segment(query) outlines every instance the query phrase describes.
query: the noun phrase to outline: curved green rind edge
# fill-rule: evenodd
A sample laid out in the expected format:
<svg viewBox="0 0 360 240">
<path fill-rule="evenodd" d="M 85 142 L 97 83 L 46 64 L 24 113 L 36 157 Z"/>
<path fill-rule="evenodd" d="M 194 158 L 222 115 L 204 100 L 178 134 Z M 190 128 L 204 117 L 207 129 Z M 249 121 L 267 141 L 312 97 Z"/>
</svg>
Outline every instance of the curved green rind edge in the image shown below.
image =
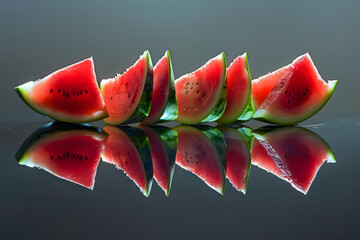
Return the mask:
<svg viewBox="0 0 360 240">
<path fill-rule="evenodd" d="M 153 67 L 151 58 L 150 54 L 148 50 L 146 50 L 144 54 L 147 62 L 146 72 L 146 76 L 144 88 L 140 99 L 138 104 L 134 112 L 133 113 L 123 124 L 131 123 L 135 123 L 143 121 L 148 115 L 150 111 L 151 103 L 152 99 L 153 81 Z"/>
<path fill-rule="evenodd" d="M 96 117 L 91 117 L 79 119 L 78 120 L 74 119 L 60 118 L 50 114 L 48 114 L 43 111 L 39 108 L 34 105 L 32 105 L 30 100 L 25 96 L 27 96 L 26 92 L 21 89 L 21 86 L 19 86 L 14 88 L 15 91 L 24 103 L 32 109 L 37 112 L 56 121 L 58 121 L 70 123 L 83 123 L 101 120 L 109 116 L 107 115 L 109 114 L 105 113 Z"/>
<path fill-rule="evenodd" d="M 72 130 L 86 130 L 107 135 L 105 132 L 98 128 L 92 126 L 88 124 L 72 124 L 55 121 L 56 122 L 49 123 L 45 125 L 38 129 L 29 136 L 22 144 L 19 148 L 15 155 L 15 158 L 17 162 L 21 163 L 26 155 L 28 149 L 39 140 L 43 138 L 60 132 Z"/>
<path fill-rule="evenodd" d="M 297 126 L 296 127 L 290 126 L 265 126 L 267 127 L 262 127 L 253 131 L 253 134 L 255 138 L 262 140 L 267 140 L 267 136 L 266 135 L 272 133 L 270 132 L 282 131 L 286 131 L 286 129 L 291 129 L 295 128 L 299 129 L 304 132 L 306 132 L 319 140 L 323 143 L 326 148 L 327 148 L 328 152 L 327 157 L 328 155 L 327 163 L 336 163 L 336 159 L 332 149 L 328 143 L 321 137 L 317 134 L 309 129 L 303 127 Z"/>
<path fill-rule="evenodd" d="M 201 125 L 194 127 L 199 130 L 208 138 L 215 148 L 217 152 L 219 157 L 220 165 L 222 167 L 223 177 L 223 186 L 220 193 L 223 195 L 225 191 L 226 187 L 226 157 L 227 159 L 226 150 L 226 142 L 224 137 L 220 130 L 206 126 Z"/>
<path fill-rule="evenodd" d="M 153 126 L 154 131 L 158 134 L 164 143 L 166 148 L 168 159 L 170 176 L 166 193 L 166 196 L 169 196 L 173 178 L 175 168 L 176 156 L 178 140 L 177 132 L 173 130 L 170 128 L 162 126 Z"/>
<path fill-rule="evenodd" d="M 223 52 L 220 54 L 222 55 L 223 63 L 223 72 L 224 70 L 223 76 L 222 83 L 223 81 L 223 86 L 221 91 L 217 102 L 215 106 L 211 111 L 210 115 L 209 115 L 203 120 L 200 122 L 209 122 L 218 120 L 223 114 L 225 110 L 227 101 L 227 94 L 226 75 L 226 60 L 225 53 Z"/>
<path fill-rule="evenodd" d="M 175 87 L 175 82 L 174 73 L 170 56 L 170 53 L 168 49 L 166 52 L 167 56 L 170 74 L 170 83 L 169 90 L 168 101 L 164 111 L 160 119 L 162 122 L 165 121 L 169 121 L 174 120 L 177 118 L 178 114 L 178 109 L 176 96 Z"/>
<path fill-rule="evenodd" d="M 148 139 L 145 133 L 141 130 L 140 129 L 126 126 L 120 126 L 119 129 L 125 133 L 131 140 L 136 148 L 138 152 L 143 165 L 147 181 L 146 187 L 143 192 L 143 193 L 147 198 L 149 195 L 152 187 L 153 175 L 153 168 L 151 155 L 150 144 Z"/>
<path fill-rule="evenodd" d="M 306 115 L 302 115 L 297 118 L 289 117 L 288 116 L 289 121 L 285 121 L 279 118 L 276 118 L 276 116 L 271 115 L 265 110 L 257 110 L 253 116 L 254 119 L 264 122 L 268 123 L 286 125 L 294 125 L 306 120 L 313 116 L 317 113 L 326 105 L 333 93 L 337 85 L 338 80 L 332 80 L 327 82 L 329 83 L 330 85 L 327 96 L 324 100 L 323 103 L 319 104 L 318 108 L 311 112 Z"/>
</svg>

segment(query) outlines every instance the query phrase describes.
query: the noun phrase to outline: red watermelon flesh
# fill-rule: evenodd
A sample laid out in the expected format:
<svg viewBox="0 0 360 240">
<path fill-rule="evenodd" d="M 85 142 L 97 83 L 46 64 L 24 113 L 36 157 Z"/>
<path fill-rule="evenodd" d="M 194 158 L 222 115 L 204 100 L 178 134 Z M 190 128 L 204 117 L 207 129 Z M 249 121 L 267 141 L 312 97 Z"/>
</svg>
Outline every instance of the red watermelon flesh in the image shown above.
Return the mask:
<svg viewBox="0 0 360 240">
<path fill-rule="evenodd" d="M 250 168 L 251 158 L 249 146 L 245 139 L 237 129 L 229 128 L 222 128 L 221 130 L 225 138 L 226 142 L 227 151 L 226 152 L 227 157 L 226 172 L 226 176 L 232 184 L 235 189 L 244 193 L 245 195 L 246 191 L 247 184 Z"/>
<path fill-rule="evenodd" d="M 263 148 L 253 148 L 253 152 L 258 149 L 262 150 L 260 152 L 256 153 L 258 162 L 262 161 L 261 165 L 267 170 L 270 171 L 279 177 L 291 183 L 294 188 L 305 194 L 307 193 L 319 169 L 326 161 L 331 162 L 335 162 L 335 158 L 331 149 L 327 143 L 317 135 L 309 130 L 301 128 L 292 128 L 282 128 L 276 129 L 262 135 L 256 134 L 255 135 L 259 143 Z M 277 170 L 274 171 L 274 164 Z"/>
<path fill-rule="evenodd" d="M 144 120 L 149 113 L 152 93 L 151 93 L 153 81 L 153 73 L 151 59 L 149 52 L 145 51 L 138 61 L 134 65 L 127 69 L 125 73 L 114 78 L 102 80 L 100 86 L 101 92 L 105 102 L 109 116 L 103 120 L 108 124 L 115 125 L 124 123 L 137 122 Z"/>
<path fill-rule="evenodd" d="M 31 81 L 17 87 L 15 89 L 21 98 L 33 109 L 38 112 L 56 120 L 67 122 L 87 122 L 102 119 L 107 116 L 105 105 L 98 86 L 94 69 L 93 59 L 89 58 L 59 70 L 37 81 Z"/>
<path fill-rule="evenodd" d="M 295 59 L 288 71 L 286 71 L 280 78 L 255 113 L 253 118 L 273 123 L 287 125 L 296 124 L 312 116 L 320 110 L 327 102 L 331 96 L 336 86 L 337 82 L 336 80 L 327 82 L 322 79 L 312 61 L 308 53 Z"/>
<path fill-rule="evenodd" d="M 123 131 L 120 128 L 108 125 L 106 125 L 103 129 L 109 136 L 104 149 L 102 156 L 103 161 L 114 165 L 118 168 L 123 170 L 129 178 L 133 180 L 135 184 L 139 187 L 142 193 L 147 197 L 150 193 L 152 182 L 151 176 L 148 176 L 146 167 L 143 163 L 149 159 L 141 159 L 144 158 L 150 158 L 146 153 L 144 156 L 142 149 L 139 149 L 139 146 L 143 146 L 144 148 L 149 147 L 148 144 L 147 139 L 142 139 L 142 142 L 134 143 L 130 137 Z"/>
<path fill-rule="evenodd" d="M 172 155 L 168 153 L 167 147 L 165 142 L 157 132 L 153 129 L 145 126 L 140 126 L 147 136 L 149 140 L 153 165 L 153 175 L 155 179 L 159 185 L 164 191 L 167 196 L 169 195 L 174 171 L 174 167 L 175 159 L 170 159 Z M 173 131 L 170 128 L 169 131 Z"/>
<path fill-rule="evenodd" d="M 167 108 L 174 108 L 176 113 L 176 103 L 174 107 L 173 99 L 169 99 L 169 94 L 175 95 L 174 88 L 174 78 L 170 56 L 169 50 L 165 54 L 158 62 L 155 66 L 153 72 L 153 89 L 150 112 L 146 119 L 142 122 L 145 124 L 151 124 L 159 121 L 162 116 Z M 176 114 L 171 114 L 175 116 L 167 116 L 166 120 L 174 119 L 176 118 Z"/>
<path fill-rule="evenodd" d="M 220 118 L 225 109 L 226 103 L 226 95 L 227 93 L 225 87 L 226 61 L 224 53 L 223 53 L 208 61 L 204 66 L 193 72 L 185 75 L 176 80 L 175 84 L 176 92 L 176 96 L 178 103 L 178 116 L 177 121 L 181 123 L 190 124 L 195 124 L 207 121 L 214 121 Z"/>
<path fill-rule="evenodd" d="M 178 134 L 178 145 L 176 157 L 176 162 L 179 166 L 196 175 L 200 178 L 210 187 L 221 194 L 223 194 L 225 189 L 225 176 L 224 161 L 226 161 L 226 149 L 224 140 L 220 140 L 214 139 L 219 137 L 218 133 L 213 134 L 214 138 L 210 138 L 201 131 L 196 128 L 188 126 L 179 126 L 174 129 Z"/>
<path fill-rule="evenodd" d="M 69 130 L 49 134 L 33 143 L 22 156 L 18 163 L 28 166 L 40 168 L 58 177 L 83 186 L 92 189 L 94 187 L 96 171 L 98 166 L 107 136 L 104 134 L 87 130 Z"/>
<path fill-rule="evenodd" d="M 248 65 L 247 55 L 245 52 L 244 54 L 236 58 L 230 65 L 227 69 L 226 75 L 227 93 L 227 102 L 225 110 L 222 116 L 218 120 L 218 122 L 225 123 L 230 123 L 238 120 L 245 111 L 248 105 L 251 100 L 251 80 L 250 73 Z M 250 120 L 250 117 L 247 119 L 245 120 Z"/>
</svg>

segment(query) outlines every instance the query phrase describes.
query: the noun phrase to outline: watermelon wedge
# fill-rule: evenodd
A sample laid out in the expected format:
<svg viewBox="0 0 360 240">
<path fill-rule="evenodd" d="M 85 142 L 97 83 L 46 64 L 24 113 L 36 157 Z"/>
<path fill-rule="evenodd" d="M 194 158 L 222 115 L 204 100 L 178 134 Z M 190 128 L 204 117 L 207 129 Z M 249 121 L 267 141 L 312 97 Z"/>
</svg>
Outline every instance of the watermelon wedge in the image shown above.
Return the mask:
<svg viewBox="0 0 360 240">
<path fill-rule="evenodd" d="M 124 171 L 129 178 L 133 180 L 143 194 L 147 197 L 149 196 L 152 185 L 153 169 L 152 165 L 150 148 L 148 139 L 144 133 L 140 129 L 128 127 L 118 127 L 107 125 L 102 129 L 109 134 L 108 140 L 106 141 L 105 148 L 102 155 L 102 161 L 115 165 L 118 168 Z"/>
<path fill-rule="evenodd" d="M 227 159 L 226 163 L 226 176 L 232 184 L 235 189 L 244 193 L 246 193 L 248 179 L 250 171 L 251 161 L 251 155 L 250 151 L 253 139 L 253 137 L 251 133 L 251 129 L 245 127 L 237 129 L 226 127 L 221 127 L 219 130 L 222 132 L 225 138 L 227 150 L 226 151 L 226 155 Z"/>
<path fill-rule="evenodd" d="M 94 121 L 102 119 L 108 116 L 96 79 L 93 60 L 92 58 L 89 58 L 54 72 L 42 79 L 28 82 L 15 88 L 15 90 L 21 98 L 29 107 L 38 112 L 55 120 L 66 122 L 80 123 Z"/>
<path fill-rule="evenodd" d="M 144 126 L 139 127 L 144 131 L 147 136 L 149 140 L 151 151 L 152 160 L 153 166 L 153 175 L 155 179 L 158 184 L 164 191 L 167 197 L 169 195 L 175 167 L 175 161 L 177 146 L 177 135 L 176 131 L 166 127 L 162 126 L 154 126 L 152 127 Z"/>
<path fill-rule="evenodd" d="M 226 144 L 224 138 L 219 130 L 203 126 L 197 128 L 189 126 L 178 126 L 173 129 L 177 131 L 178 137 L 178 145 L 176 157 L 176 162 L 179 166 L 196 175 L 206 183 L 210 187 L 219 193 L 224 195 L 225 187 L 225 181 L 226 151 Z"/>
<path fill-rule="evenodd" d="M 221 52 L 221 54 L 211 59 L 203 66 L 197 70 L 189 74 L 184 75 L 175 81 L 176 96 L 178 103 L 178 116 L 177 121 L 181 123 L 190 124 L 196 124 L 202 122 L 206 122 L 215 121 L 220 118 L 225 110 L 226 102 L 226 96 L 227 94 L 225 82 L 226 72 L 226 63 L 225 54 Z"/>
<path fill-rule="evenodd" d="M 255 80 L 253 85 L 254 101 L 258 107 L 253 117 L 254 118 L 262 121 L 279 124 L 288 125 L 296 124 L 309 118 L 322 109 L 332 95 L 337 84 L 336 80 L 326 82 L 320 76 L 308 53 L 295 59 L 292 64 L 264 77 L 259 80 Z M 276 83 L 268 93 L 269 88 L 275 81 Z M 260 92 L 262 92 L 260 99 L 256 99 Z M 266 96 L 264 100 L 260 101 Z"/>
<path fill-rule="evenodd" d="M 248 62 L 247 53 L 246 53 L 236 58 L 230 65 L 227 69 L 226 77 L 227 93 L 227 102 L 225 110 L 223 114 L 217 121 L 225 124 L 233 122 L 237 120 L 244 121 L 250 120 L 255 111 L 254 110 L 251 94 L 251 90 L 252 86 L 251 81 L 251 77 Z"/>
<path fill-rule="evenodd" d="M 274 174 L 280 178 L 290 183 L 294 188 L 303 193 L 306 194 L 315 178 L 316 174 L 324 162 L 335 162 L 334 154 L 329 146 L 321 137 L 309 130 L 298 127 L 282 127 L 284 128 L 264 129 L 257 130 L 253 133 L 257 140 L 254 143 L 252 151 L 252 163 Z"/>
<path fill-rule="evenodd" d="M 148 116 L 152 97 L 153 77 L 152 63 L 149 51 L 145 51 L 138 61 L 134 65 L 127 69 L 125 73 L 114 78 L 102 80 L 100 86 L 101 92 L 105 102 L 109 117 L 105 118 L 104 120 L 107 124 L 116 125 L 124 123 L 128 123 L 139 122 L 143 120 Z"/>
<path fill-rule="evenodd" d="M 175 90 L 174 74 L 173 72 L 170 55 L 169 51 L 166 51 L 165 55 L 161 58 L 155 66 L 153 72 L 153 92 L 152 96 L 150 112 L 146 119 L 141 122 L 144 124 L 151 124 L 161 121 L 159 120 L 168 121 L 173 120 L 177 118 L 177 104 Z"/>
<path fill-rule="evenodd" d="M 95 128 L 88 125 L 78 125 L 80 124 L 66 125 L 58 122 L 54 122 L 44 126 L 33 133 L 22 145 L 16 154 L 16 158 L 19 164 L 42 169 L 58 177 L 80 185 L 90 189 L 94 187 L 96 172 L 107 137 L 108 136 Z"/>
</svg>

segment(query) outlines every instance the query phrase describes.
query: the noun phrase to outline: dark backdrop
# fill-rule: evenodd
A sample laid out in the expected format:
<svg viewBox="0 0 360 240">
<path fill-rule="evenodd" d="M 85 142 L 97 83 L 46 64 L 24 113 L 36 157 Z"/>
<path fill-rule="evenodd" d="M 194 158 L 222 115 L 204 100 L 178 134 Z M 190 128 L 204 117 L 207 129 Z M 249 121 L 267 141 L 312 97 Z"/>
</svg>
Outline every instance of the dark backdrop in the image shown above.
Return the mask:
<svg viewBox="0 0 360 240">
<path fill-rule="evenodd" d="M 1 80 L 0 84 L 1 112 L 35 114 L 22 103 L 13 90 L 14 87 L 27 81 L 41 78 L 55 70 L 90 56 L 94 57 L 98 81 L 122 72 L 133 63 L 144 50 L 149 49 L 154 63 L 164 54 L 165 49 L 170 49 L 176 78 L 195 69 L 220 52 L 225 51 L 228 63 L 244 51 L 248 51 L 252 77 L 256 78 L 291 62 L 295 57 L 306 52 L 310 53 L 324 79 L 338 79 L 339 83 L 334 95 L 322 112 L 329 113 L 360 112 L 360 108 L 356 96 L 360 88 L 360 82 L 355 73 L 358 66 L 359 46 L 360 1 L 277 1 L 117 1 L 1 1 L 0 3 L 0 58 Z"/>
</svg>

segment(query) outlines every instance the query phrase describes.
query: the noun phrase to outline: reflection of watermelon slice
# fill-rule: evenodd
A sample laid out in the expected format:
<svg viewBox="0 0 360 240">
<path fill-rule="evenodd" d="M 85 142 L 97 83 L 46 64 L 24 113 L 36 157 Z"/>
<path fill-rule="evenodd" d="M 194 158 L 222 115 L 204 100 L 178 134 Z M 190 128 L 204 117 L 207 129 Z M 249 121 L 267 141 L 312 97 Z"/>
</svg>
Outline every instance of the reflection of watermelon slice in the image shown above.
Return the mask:
<svg viewBox="0 0 360 240">
<path fill-rule="evenodd" d="M 335 162 L 335 158 L 331 149 L 325 141 L 317 135 L 309 130 L 302 128 L 289 127 L 285 128 L 276 128 L 270 131 L 267 130 L 263 131 L 259 130 L 254 133 L 257 141 L 254 141 L 252 152 L 252 163 L 259 166 L 264 169 L 271 172 L 277 176 L 291 183 L 294 188 L 305 194 L 307 193 L 319 169 L 324 162 Z"/>
<path fill-rule="evenodd" d="M 327 82 L 322 79 L 312 61 L 308 53 L 295 59 L 293 63 L 275 72 L 253 81 L 253 96 L 255 104 L 257 108 L 253 118 L 268 122 L 287 125 L 301 122 L 312 116 L 316 113 L 327 103 L 333 92 L 337 84 L 336 80 Z"/>
<path fill-rule="evenodd" d="M 203 127 L 177 126 L 174 130 L 176 130 L 178 134 L 178 145 L 176 157 L 176 163 L 183 168 L 193 173 L 199 177 L 209 186 L 223 195 L 225 188 L 225 176 L 226 154 L 226 144 L 221 132 L 216 129 L 214 129 Z"/>
<path fill-rule="evenodd" d="M 149 114 L 152 95 L 153 74 L 151 58 L 149 52 L 145 51 L 138 61 L 132 66 L 126 70 L 126 72 L 111 79 L 102 80 L 100 86 L 103 97 L 105 102 L 109 117 L 104 119 L 106 123 L 114 125 L 124 123 L 139 122 L 145 119 Z"/>
<path fill-rule="evenodd" d="M 129 178 L 133 180 L 146 197 L 150 194 L 152 183 L 152 175 L 153 177 L 152 166 L 150 148 L 148 140 L 145 134 L 139 129 L 127 127 L 116 127 L 107 125 L 102 129 L 109 134 L 102 157 L 104 162 L 110 163 L 123 170 Z"/>
<path fill-rule="evenodd" d="M 38 112 L 54 119 L 66 122 L 87 122 L 102 119 L 107 116 L 105 105 L 100 93 L 95 74 L 93 60 L 90 58 L 59 70 L 40 80 L 28 82 L 15 88 L 20 97 L 33 109 Z"/>
<path fill-rule="evenodd" d="M 140 128 L 144 131 L 148 138 L 150 143 L 152 159 L 153 167 L 153 174 L 155 179 L 159 185 L 165 192 L 167 196 L 169 195 L 175 167 L 175 161 L 177 145 L 177 135 L 176 131 L 166 127 L 161 126 L 157 126 L 149 127 L 143 126 Z"/>
<path fill-rule="evenodd" d="M 152 95 L 151 106 L 149 114 L 143 123 L 147 124 L 151 124 L 157 122 L 161 119 L 162 120 L 172 120 L 176 119 L 177 115 L 177 105 L 175 91 L 174 75 L 169 51 L 166 51 L 165 55 L 161 58 L 155 66 L 153 72 L 153 91 Z"/>
<path fill-rule="evenodd" d="M 23 165 L 40 168 L 58 177 L 78 184 L 88 188 L 93 189 L 95 181 L 96 170 L 103 150 L 107 135 L 90 126 L 80 125 L 65 125 L 56 122 L 46 125 L 35 132 L 23 143 L 16 155 L 18 162 Z"/>
<path fill-rule="evenodd" d="M 253 137 L 250 129 L 246 128 L 242 128 L 238 130 L 233 128 L 222 127 L 220 129 L 224 136 L 226 141 L 227 152 L 226 171 L 226 176 L 235 188 L 245 194 L 250 170 L 251 162 L 251 157 L 250 150 L 252 142 Z"/>
<path fill-rule="evenodd" d="M 226 61 L 224 53 L 223 53 L 208 61 L 204 66 L 193 72 L 185 75 L 176 80 L 175 84 L 176 90 L 176 95 L 178 103 L 178 116 L 177 121 L 182 123 L 193 124 L 204 122 L 215 121 L 221 117 L 225 109 L 226 103 L 226 96 L 227 94 L 225 82 L 226 70 Z"/>
<path fill-rule="evenodd" d="M 227 101 L 226 108 L 223 114 L 219 120 L 218 118 L 218 122 L 223 123 L 229 123 L 233 122 L 237 120 L 244 121 L 249 121 L 254 113 L 254 109 L 252 100 L 251 95 L 251 87 L 252 87 L 247 55 L 245 52 L 244 54 L 236 58 L 230 65 L 227 69 L 226 75 L 227 93 Z"/>
</svg>

